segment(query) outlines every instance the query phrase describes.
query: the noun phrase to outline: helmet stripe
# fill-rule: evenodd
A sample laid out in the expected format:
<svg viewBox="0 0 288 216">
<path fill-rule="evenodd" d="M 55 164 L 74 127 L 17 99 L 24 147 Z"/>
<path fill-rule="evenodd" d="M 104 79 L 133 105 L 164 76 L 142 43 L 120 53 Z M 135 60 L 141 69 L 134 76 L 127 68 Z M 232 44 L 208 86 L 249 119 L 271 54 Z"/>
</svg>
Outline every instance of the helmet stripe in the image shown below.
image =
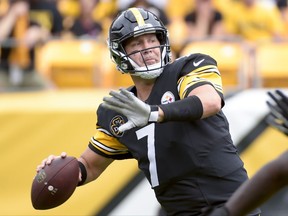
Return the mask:
<svg viewBox="0 0 288 216">
<path fill-rule="evenodd" d="M 133 13 L 134 17 L 135 17 L 138 24 L 138 26 L 143 26 L 145 23 L 143 18 L 140 12 L 137 8 L 130 8 L 129 10 Z"/>
</svg>

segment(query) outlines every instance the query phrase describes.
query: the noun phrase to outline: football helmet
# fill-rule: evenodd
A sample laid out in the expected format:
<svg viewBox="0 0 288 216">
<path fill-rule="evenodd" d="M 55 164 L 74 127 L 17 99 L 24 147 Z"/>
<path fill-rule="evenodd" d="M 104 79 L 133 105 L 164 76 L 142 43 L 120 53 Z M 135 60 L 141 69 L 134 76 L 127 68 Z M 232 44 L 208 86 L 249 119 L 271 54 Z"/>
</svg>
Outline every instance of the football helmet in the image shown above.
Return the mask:
<svg viewBox="0 0 288 216">
<path fill-rule="evenodd" d="M 158 77 L 162 72 L 164 66 L 171 62 L 171 51 L 169 42 L 169 38 L 167 29 L 155 14 L 142 8 L 129 8 L 118 15 L 112 23 L 110 27 L 109 32 L 108 44 L 110 52 L 110 56 L 112 60 L 117 66 L 118 70 L 124 73 L 128 73 L 134 76 L 139 76 L 145 79 L 152 79 Z M 160 43 L 159 48 L 161 52 L 161 62 L 151 65 L 147 65 L 145 62 L 145 66 L 140 67 L 136 62 L 132 60 L 126 52 L 124 48 L 124 43 L 127 39 L 150 33 L 155 33 Z M 144 50 L 137 51 L 142 53 Z M 151 47 L 154 49 L 155 47 Z"/>
</svg>

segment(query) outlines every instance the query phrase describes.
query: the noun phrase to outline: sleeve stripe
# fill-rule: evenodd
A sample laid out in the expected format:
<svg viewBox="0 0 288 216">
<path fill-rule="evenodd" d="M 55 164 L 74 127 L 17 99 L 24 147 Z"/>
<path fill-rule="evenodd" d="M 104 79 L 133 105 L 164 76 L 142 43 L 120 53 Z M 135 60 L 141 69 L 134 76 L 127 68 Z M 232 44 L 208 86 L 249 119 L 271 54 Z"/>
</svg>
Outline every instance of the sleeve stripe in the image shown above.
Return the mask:
<svg viewBox="0 0 288 216">
<path fill-rule="evenodd" d="M 103 144 L 96 140 L 92 137 L 90 141 L 92 145 L 93 145 L 98 148 L 102 149 L 108 152 L 113 154 L 120 153 L 126 153 L 128 152 L 127 149 L 120 150 L 118 149 L 114 149 Z"/>
<path fill-rule="evenodd" d="M 191 71 L 191 72 L 180 78 L 177 83 L 177 89 L 181 98 L 185 98 L 185 94 L 187 97 L 187 91 L 195 86 L 196 88 L 197 83 L 208 83 L 212 85 L 218 92 L 222 93 L 223 91 L 222 87 L 221 76 L 217 66 L 213 65 L 208 65 L 201 67 Z"/>
<path fill-rule="evenodd" d="M 217 66 L 213 65 L 208 65 L 201 67 L 194 69 L 196 70 L 190 71 L 196 73 L 207 70 L 208 69 L 216 69 L 218 72 L 220 74 L 218 70 Z"/>
<path fill-rule="evenodd" d="M 202 71 L 197 72 L 197 74 L 207 73 L 214 72 L 218 74 L 220 77 L 220 73 L 218 69 L 216 68 L 212 68 L 210 69 L 206 69 Z"/>
<path fill-rule="evenodd" d="M 108 131 L 102 128 L 98 128 L 96 129 L 104 133 L 109 136 L 112 136 L 112 134 Z"/>
</svg>

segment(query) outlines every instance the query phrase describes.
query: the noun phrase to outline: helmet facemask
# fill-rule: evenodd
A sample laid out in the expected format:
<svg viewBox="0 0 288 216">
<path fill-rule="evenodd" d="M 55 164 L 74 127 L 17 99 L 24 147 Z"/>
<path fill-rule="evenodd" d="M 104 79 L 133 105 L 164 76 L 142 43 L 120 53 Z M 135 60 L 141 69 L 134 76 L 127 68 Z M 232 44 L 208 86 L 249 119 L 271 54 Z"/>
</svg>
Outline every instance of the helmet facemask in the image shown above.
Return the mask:
<svg viewBox="0 0 288 216">
<path fill-rule="evenodd" d="M 145 20 L 145 25 L 139 26 L 133 22 L 129 23 L 126 25 L 120 24 L 120 20 L 124 17 L 126 20 L 125 12 L 122 18 L 120 14 L 119 18 L 114 21 L 116 27 L 119 23 L 119 29 L 113 30 L 113 23 L 110 32 L 110 38 L 108 39 L 108 43 L 110 50 L 112 61 L 117 64 L 117 69 L 123 73 L 128 73 L 134 76 L 138 76 L 144 79 L 152 79 L 158 77 L 162 73 L 163 69 L 166 65 L 170 63 L 171 59 L 171 53 L 167 29 L 162 23 L 155 15 L 150 12 L 140 9 L 142 15 L 146 17 Z M 155 34 L 160 43 L 160 46 L 150 48 L 141 50 L 131 53 L 128 55 L 124 48 L 125 41 L 133 37 L 136 37 L 145 34 L 151 34 L 151 32 Z M 161 56 L 161 60 L 159 62 L 152 65 L 148 65 L 144 60 L 143 53 L 150 49 L 160 49 Z M 140 67 L 130 56 L 139 52 L 145 65 Z M 125 30 L 130 29 L 129 32 Z M 148 20 L 146 24 L 146 19 Z"/>
<path fill-rule="evenodd" d="M 133 68 L 134 69 L 129 72 L 132 76 L 138 76 L 144 79 L 153 79 L 159 76 L 162 72 L 164 68 L 164 67 L 167 63 L 166 58 L 165 60 L 167 53 L 167 47 L 164 45 L 159 45 L 161 46 L 157 46 L 148 48 L 130 53 L 129 55 L 127 54 L 123 56 L 123 64 L 121 64 L 119 69 L 122 71 L 127 69 L 128 65 L 125 63 L 127 62 L 133 67 Z M 144 53 L 148 51 L 153 49 L 159 49 L 159 54 L 160 52 L 161 57 L 157 63 L 150 65 L 152 64 L 147 64 L 144 57 Z M 144 64 L 143 66 L 139 66 L 133 59 L 131 56 L 135 54 L 139 54 L 141 57 Z"/>
</svg>

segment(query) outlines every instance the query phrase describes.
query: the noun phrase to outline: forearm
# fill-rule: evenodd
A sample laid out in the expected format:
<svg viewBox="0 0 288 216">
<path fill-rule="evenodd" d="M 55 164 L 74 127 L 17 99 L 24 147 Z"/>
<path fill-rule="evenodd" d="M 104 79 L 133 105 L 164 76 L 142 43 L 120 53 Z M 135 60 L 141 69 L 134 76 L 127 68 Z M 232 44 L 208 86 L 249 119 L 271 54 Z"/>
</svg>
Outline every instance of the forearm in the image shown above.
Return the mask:
<svg viewBox="0 0 288 216">
<path fill-rule="evenodd" d="M 103 157 L 102 156 L 95 153 L 88 148 L 87 149 L 78 159 L 78 161 L 82 163 L 82 167 L 83 168 L 79 167 L 80 169 L 79 170 L 81 178 L 80 178 L 83 182 L 80 184 L 86 184 L 97 179 L 102 173 L 113 161 L 113 159 L 111 159 Z M 85 179 L 82 179 L 83 169 L 85 169 L 86 174 Z"/>
<path fill-rule="evenodd" d="M 196 120 L 201 118 L 203 114 L 203 108 L 202 104 L 200 100 L 197 96 L 189 96 L 189 97 L 169 104 L 159 105 L 158 115 L 158 122 L 175 121 L 185 121 Z"/>
<path fill-rule="evenodd" d="M 221 98 L 214 88 L 210 85 L 204 85 L 198 87 L 192 91 L 190 93 L 187 98 L 168 104 L 160 105 L 159 108 L 159 113 L 158 122 L 176 120 L 180 121 L 195 120 L 208 117 L 217 114 L 221 109 L 221 102 L 222 102 Z"/>
<path fill-rule="evenodd" d="M 248 181 L 247 181 L 236 191 L 225 205 L 227 208 L 231 216 L 245 215 L 263 203 L 270 198 L 277 192 L 282 188 L 288 184 L 288 172 L 287 168 L 288 160 L 288 152 L 285 152 L 282 156 L 275 160 L 271 162 L 262 168 Z"/>
</svg>

